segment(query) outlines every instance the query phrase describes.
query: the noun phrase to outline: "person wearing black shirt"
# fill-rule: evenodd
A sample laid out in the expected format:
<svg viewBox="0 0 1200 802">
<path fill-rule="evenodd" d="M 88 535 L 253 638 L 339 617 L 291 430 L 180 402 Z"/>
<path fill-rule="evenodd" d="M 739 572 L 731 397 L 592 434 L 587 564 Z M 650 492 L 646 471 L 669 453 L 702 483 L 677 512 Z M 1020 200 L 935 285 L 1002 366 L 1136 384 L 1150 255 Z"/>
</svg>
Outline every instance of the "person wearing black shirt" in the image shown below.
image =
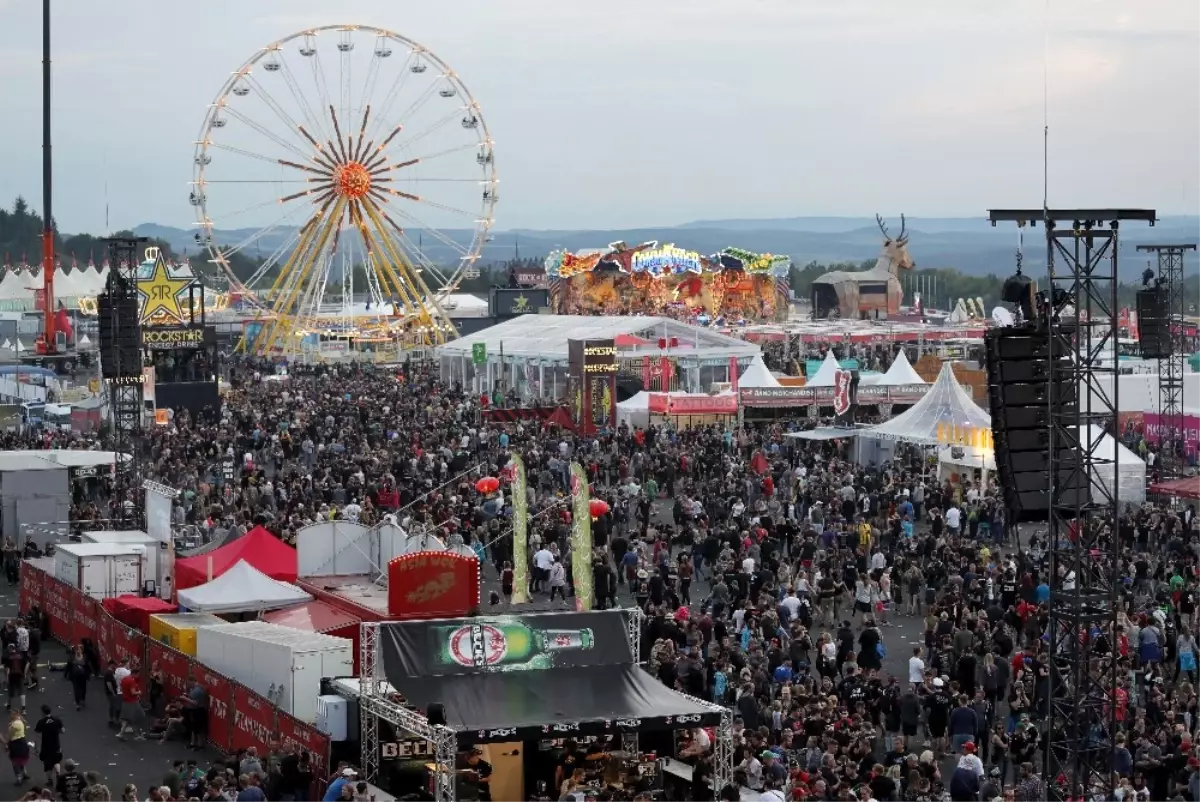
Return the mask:
<svg viewBox="0 0 1200 802">
<path fill-rule="evenodd" d="M 8 689 L 6 709 L 11 710 L 14 698 L 18 700 L 20 709 L 25 710 L 25 694 L 24 683 L 29 661 L 27 656 L 17 651 L 16 644 L 10 644 L 4 659 L 5 668 L 7 675 Z"/>
<path fill-rule="evenodd" d="M 472 779 L 477 791 L 477 799 L 481 802 L 491 802 L 492 798 L 490 791 L 490 780 L 493 769 L 491 764 L 482 759 L 482 750 L 478 748 L 473 748 L 468 758 L 468 766 L 473 775 Z"/>
<path fill-rule="evenodd" d="M 49 705 L 43 704 L 41 708 L 43 716 L 35 725 L 34 731 L 41 736 L 39 755 L 46 775 L 46 787 L 55 787 L 59 765 L 62 760 L 61 736 L 64 731 L 64 726 L 61 720 L 53 716 Z"/>
<path fill-rule="evenodd" d="M 925 704 L 928 710 L 927 725 L 928 732 L 936 750 L 940 753 L 944 754 L 946 750 L 945 736 L 951 710 L 953 706 L 953 700 L 949 692 L 945 689 L 943 681 L 939 678 L 935 678 L 933 682 L 933 691 L 926 697 Z"/>
<path fill-rule="evenodd" d="M 80 802 L 85 788 L 87 784 L 84 775 L 80 773 L 74 760 L 68 759 L 63 764 L 63 773 L 58 777 L 55 789 L 59 799 L 65 802 Z"/>
</svg>

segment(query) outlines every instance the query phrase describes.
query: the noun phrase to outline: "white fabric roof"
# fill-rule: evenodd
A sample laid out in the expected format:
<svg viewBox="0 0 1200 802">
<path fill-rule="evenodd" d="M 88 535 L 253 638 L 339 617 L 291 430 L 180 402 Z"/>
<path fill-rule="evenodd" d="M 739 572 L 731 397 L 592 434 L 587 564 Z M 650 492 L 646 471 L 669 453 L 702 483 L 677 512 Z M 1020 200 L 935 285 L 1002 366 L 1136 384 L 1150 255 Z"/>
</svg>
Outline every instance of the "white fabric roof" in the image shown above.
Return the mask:
<svg viewBox="0 0 1200 802">
<path fill-rule="evenodd" d="M 890 367 L 881 378 L 872 383 L 875 386 L 896 386 L 922 384 L 927 384 L 912 367 L 908 360 L 905 352 L 902 348 Z"/>
<path fill-rule="evenodd" d="M 750 364 L 739 378 L 738 386 L 752 388 L 779 387 L 780 383 L 770 372 L 760 355 L 756 355 Z"/>
<path fill-rule="evenodd" d="M 806 382 L 806 386 L 834 386 L 835 372 L 841 368 L 831 349 L 826 352 L 826 356 L 820 367 L 813 377 Z"/>
<path fill-rule="evenodd" d="M 643 390 L 630 397 L 630 398 L 617 404 L 618 409 L 631 410 L 648 410 L 651 393 Z"/>
<path fill-rule="evenodd" d="M 312 596 L 293 585 L 275 580 L 259 571 L 244 560 L 241 560 L 223 574 L 212 581 L 202 585 L 178 591 L 177 597 L 180 605 L 192 611 L 216 613 L 227 613 L 272 610 L 312 600 Z"/>
<path fill-rule="evenodd" d="M 520 316 L 440 346 L 437 350 L 438 355 L 470 358 L 473 344 L 486 343 L 489 358 L 497 357 L 502 350 L 505 356 L 531 359 L 538 358 L 565 362 L 568 356 L 568 340 L 607 339 L 625 334 L 637 336 L 648 341 L 649 345 L 621 349 L 623 355 L 651 356 L 664 355 L 683 357 L 694 355 L 709 358 L 749 358 L 762 353 L 757 345 L 706 328 L 689 325 L 670 318 L 647 316 L 602 316 L 529 314 Z M 658 349 L 658 338 L 678 338 L 678 347 Z"/>
<path fill-rule="evenodd" d="M 965 306 L 963 298 L 959 298 L 950 314 L 946 318 L 946 324 L 960 324 L 969 321 L 970 316 Z"/>
<path fill-rule="evenodd" d="M 926 445 L 937 445 L 939 424 L 963 427 L 991 428 L 991 416 L 975 403 L 954 377 L 951 364 L 945 362 L 936 380 L 924 397 L 902 414 L 884 423 L 870 429 L 869 433 L 882 438 L 909 442 Z"/>
</svg>

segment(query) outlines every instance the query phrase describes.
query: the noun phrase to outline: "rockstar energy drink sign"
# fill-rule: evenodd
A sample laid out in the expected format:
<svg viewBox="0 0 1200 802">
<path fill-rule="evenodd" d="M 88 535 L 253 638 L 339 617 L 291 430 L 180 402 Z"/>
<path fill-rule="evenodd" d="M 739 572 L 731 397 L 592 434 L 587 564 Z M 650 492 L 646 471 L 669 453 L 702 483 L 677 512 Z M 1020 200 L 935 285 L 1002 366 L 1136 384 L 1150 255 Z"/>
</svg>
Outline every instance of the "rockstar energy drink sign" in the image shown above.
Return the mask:
<svg viewBox="0 0 1200 802">
<path fill-rule="evenodd" d="M 569 401 L 573 421 L 582 433 L 589 434 L 615 426 L 616 410 L 617 350 L 613 339 L 600 340 L 568 340 Z"/>
<path fill-rule="evenodd" d="M 142 344 L 145 349 L 154 350 L 198 349 L 205 343 L 205 332 L 203 327 L 168 328 L 152 327 L 144 327 L 142 331 Z"/>
</svg>

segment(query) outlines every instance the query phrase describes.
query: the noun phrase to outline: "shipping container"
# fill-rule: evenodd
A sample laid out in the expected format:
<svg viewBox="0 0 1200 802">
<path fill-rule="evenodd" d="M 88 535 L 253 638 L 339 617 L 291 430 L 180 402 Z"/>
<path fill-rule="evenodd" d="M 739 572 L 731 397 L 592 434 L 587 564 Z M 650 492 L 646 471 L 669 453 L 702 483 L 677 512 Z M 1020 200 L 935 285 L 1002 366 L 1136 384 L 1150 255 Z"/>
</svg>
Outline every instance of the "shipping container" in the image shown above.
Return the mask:
<svg viewBox="0 0 1200 802">
<path fill-rule="evenodd" d="M 228 624 L 226 620 L 208 613 L 172 613 L 151 615 L 149 622 L 149 635 L 151 639 L 191 656 L 196 656 L 196 631 L 201 628 Z"/>
<path fill-rule="evenodd" d="M 140 595 L 142 590 L 144 554 L 146 550 L 143 546 L 115 543 L 68 543 L 57 545 L 55 556 L 55 574 L 58 579 L 94 598 L 100 599 L 127 594 Z"/>
<path fill-rule="evenodd" d="M 129 531 L 86 531 L 81 533 L 81 542 L 86 543 L 103 543 L 144 546 L 145 550 L 143 558 L 142 577 L 146 580 L 154 580 L 157 596 L 169 598 L 171 588 L 161 570 L 167 568 L 166 545 L 159 542 L 143 531 L 131 530 Z"/>
<path fill-rule="evenodd" d="M 278 708 L 307 723 L 314 723 L 322 678 L 353 675 L 353 644 L 349 639 L 302 631 L 258 621 L 200 628 L 196 633 L 196 656 L 199 661 L 215 671 L 233 679 L 272 701 Z"/>
</svg>

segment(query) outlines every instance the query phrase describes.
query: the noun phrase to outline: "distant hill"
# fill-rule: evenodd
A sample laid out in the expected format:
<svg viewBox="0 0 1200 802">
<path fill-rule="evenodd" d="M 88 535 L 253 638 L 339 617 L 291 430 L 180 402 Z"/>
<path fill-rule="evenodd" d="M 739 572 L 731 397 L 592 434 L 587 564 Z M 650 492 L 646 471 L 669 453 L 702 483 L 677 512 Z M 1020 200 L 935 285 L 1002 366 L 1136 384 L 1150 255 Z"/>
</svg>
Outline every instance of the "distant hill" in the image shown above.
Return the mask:
<svg viewBox="0 0 1200 802">
<path fill-rule="evenodd" d="M 482 255 L 484 263 L 505 261 L 519 249 L 522 257 L 542 256 L 554 249 L 599 248 L 618 241 L 634 244 L 654 239 L 708 254 L 729 246 L 789 255 L 797 265 L 865 260 L 877 256 L 881 243 L 874 217 L 801 217 L 797 218 L 695 221 L 675 226 L 617 230 L 495 230 Z M 1012 269 L 1017 243 L 1016 228 L 1010 224 L 993 227 L 982 216 L 978 218 L 914 218 L 908 221 L 910 250 L 919 268 L 955 268 L 968 275 L 1005 274 Z M 1120 257 L 1122 279 L 1134 281 L 1145 267 L 1147 255 L 1136 253 L 1136 245 L 1200 242 L 1200 216 L 1168 216 L 1152 227 L 1130 224 L 1123 231 Z M 176 252 L 198 253 L 193 231 L 150 223 L 138 226 L 135 233 L 168 241 Z M 1045 268 L 1045 243 L 1040 227 L 1025 232 L 1025 264 L 1032 273 Z M 431 237 L 422 238 L 426 255 L 436 263 L 450 264 L 457 260 L 456 252 Z M 248 256 L 269 254 L 283 243 L 290 232 L 275 230 L 246 250 Z M 218 242 L 238 243 L 254 233 L 253 229 L 217 232 Z M 467 242 L 473 231 L 441 231 L 455 242 Z M 1189 273 L 1200 271 L 1196 258 L 1190 257 L 1186 268 Z M 899 218 L 887 220 L 891 233 L 899 233 Z M 419 232 L 407 233 L 413 242 L 420 238 Z"/>
</svg>

